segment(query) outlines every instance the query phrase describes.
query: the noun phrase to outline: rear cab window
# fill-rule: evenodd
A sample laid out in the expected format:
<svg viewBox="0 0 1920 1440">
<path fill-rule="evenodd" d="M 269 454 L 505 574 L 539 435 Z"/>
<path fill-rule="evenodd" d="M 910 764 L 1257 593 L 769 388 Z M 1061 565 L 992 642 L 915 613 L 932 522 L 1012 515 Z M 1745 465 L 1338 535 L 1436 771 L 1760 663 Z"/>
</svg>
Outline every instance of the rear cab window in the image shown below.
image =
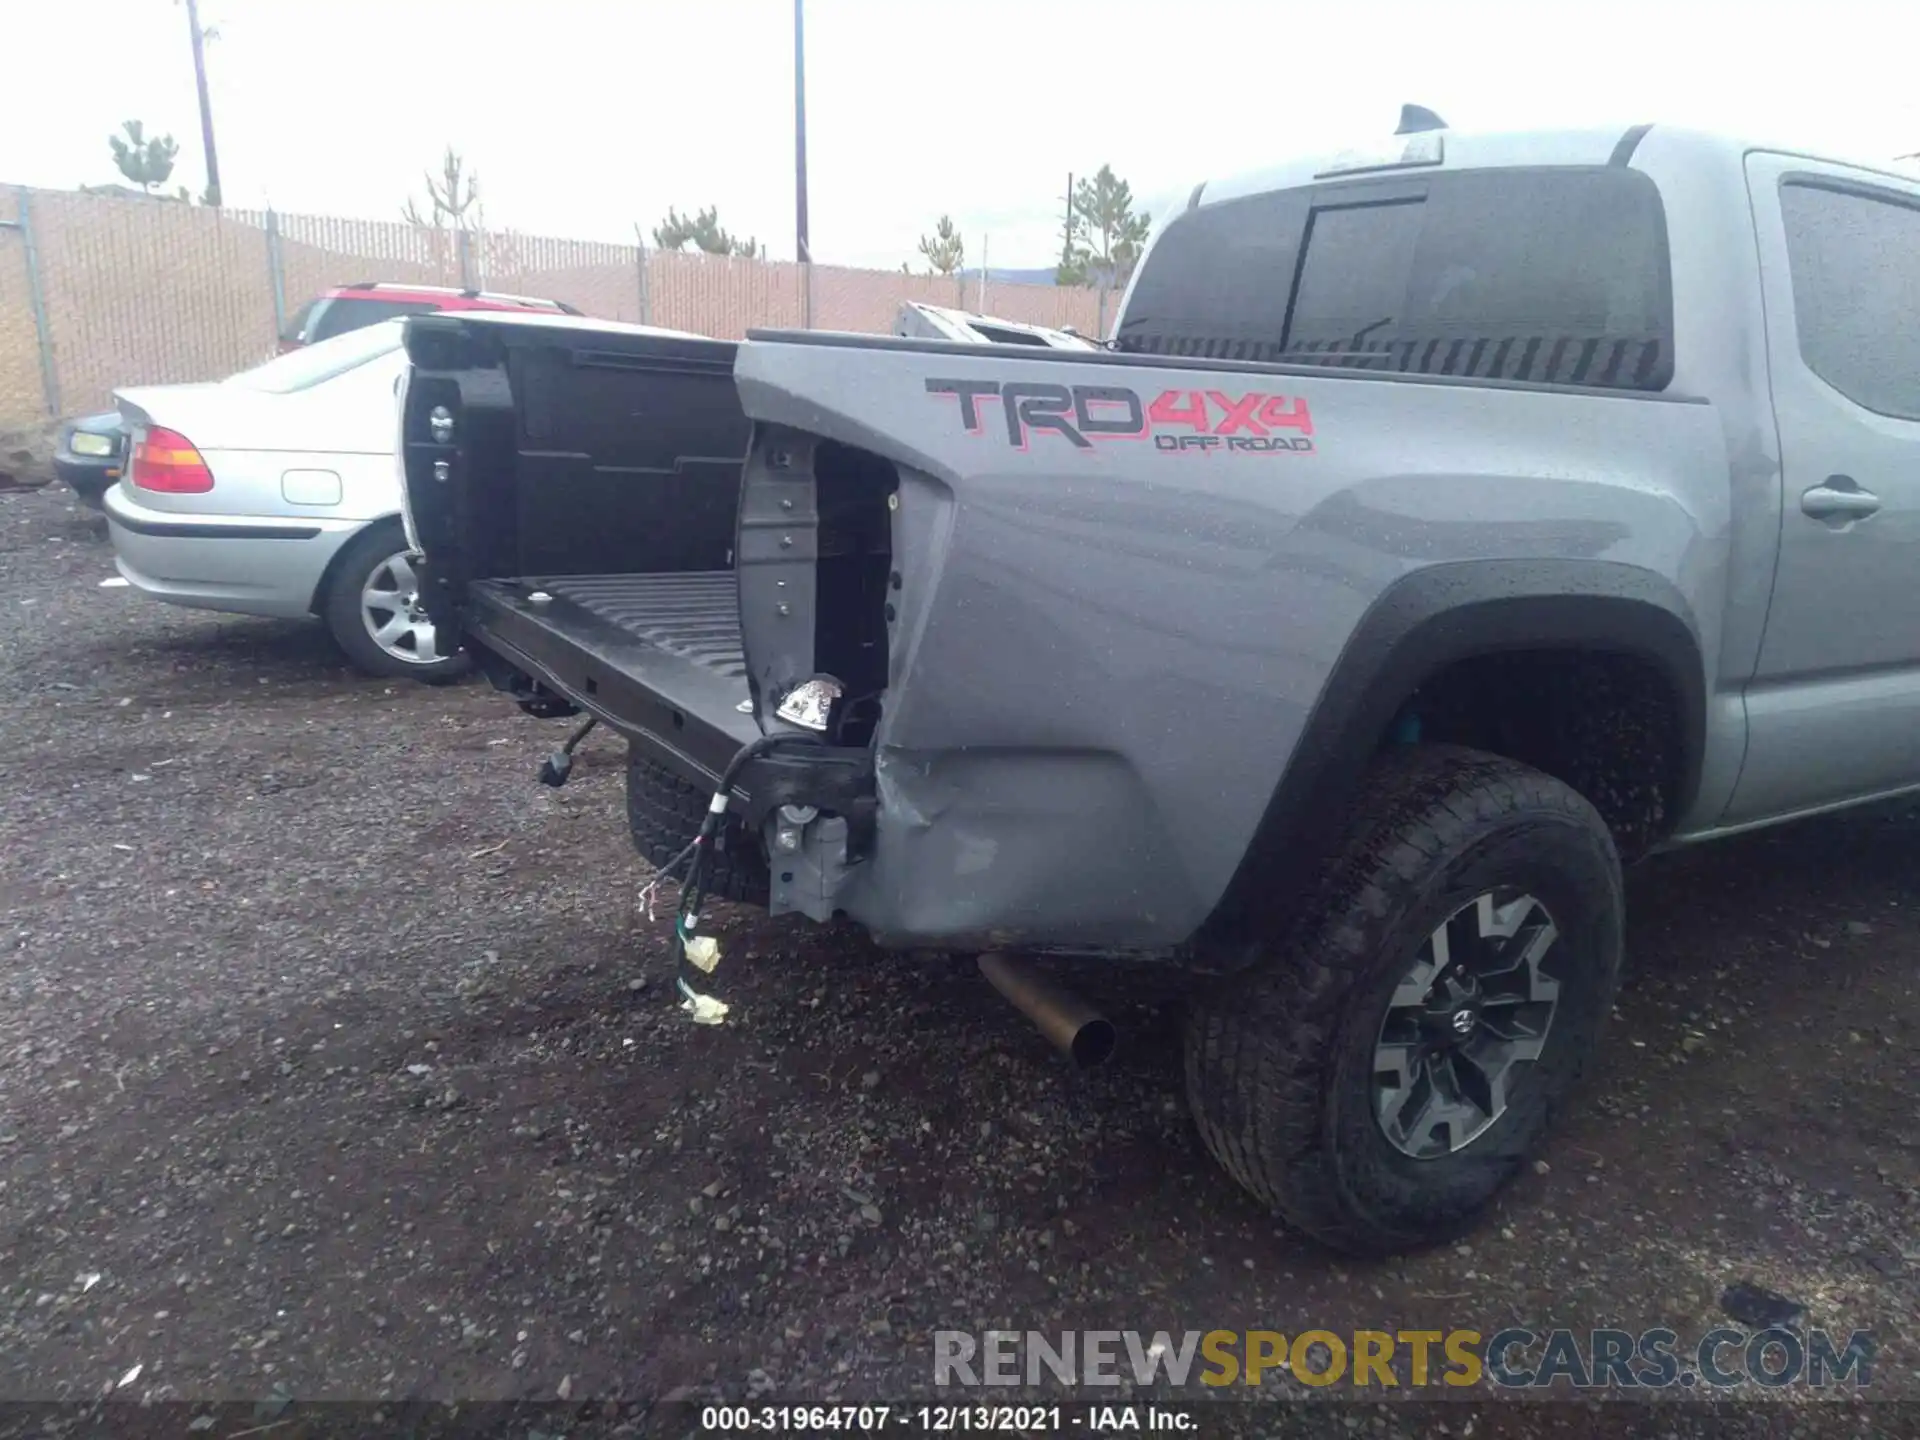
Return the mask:
<svg viewBox="0 0 1920 1440">
<path fill-rule="evenodd" d="M 1664 390 L 1674 370 L 1671 288 L 1663 206 L 1651 177 L 1616 165 L 1500 168 L 1335 182 L 1239 198 L 1186 212 L 1173 221 L 1148 255 L 1115 338 L 1122 351 L 1216 359 L 1319 364 L 1397 373 L 1452 375 L 1645 391 Z"/>
</svg>

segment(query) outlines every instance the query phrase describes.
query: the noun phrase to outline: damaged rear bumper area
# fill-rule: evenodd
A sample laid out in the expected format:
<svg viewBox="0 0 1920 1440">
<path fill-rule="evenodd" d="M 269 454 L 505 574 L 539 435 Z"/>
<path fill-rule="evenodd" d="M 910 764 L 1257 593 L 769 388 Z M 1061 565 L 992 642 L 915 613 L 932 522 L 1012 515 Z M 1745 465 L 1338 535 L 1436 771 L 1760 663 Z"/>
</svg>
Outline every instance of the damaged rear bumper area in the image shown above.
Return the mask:
<svg viewBox="0 0 1920 1440">
<path fill-rule="evenodd" d="M 1074 734 L 1075 692 L 1028 668 L 1022 653 L 1037 644 L 1058 654 L 1060 631 L 1034 632 L 1051 599 L 1009 568 L 995 534 L 984 551 L 964 544 L 952 489 L 926 472 L 817 433 L 761 422 L 745 468 L 736 559 L 743 647 L 754 716 L 764 733 L 815 737 L 753 760 L 740 773 L 749 817 L 767 843 L 771 912 L 855 920 L 886 946 L 1105 952 L 1166 950 L 1189 938 L 1206 910 L 1181 879 L 1184 869 L 1133 766 L 1099 734 Z"/>
</svg>

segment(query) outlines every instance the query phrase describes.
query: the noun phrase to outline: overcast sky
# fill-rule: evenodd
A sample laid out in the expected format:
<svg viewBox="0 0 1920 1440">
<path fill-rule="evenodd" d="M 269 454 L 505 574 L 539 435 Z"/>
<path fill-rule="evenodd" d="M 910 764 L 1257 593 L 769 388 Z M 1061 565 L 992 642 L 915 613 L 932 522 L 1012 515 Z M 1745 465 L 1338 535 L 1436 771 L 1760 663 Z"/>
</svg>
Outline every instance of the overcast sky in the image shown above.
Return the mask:
<svg viewBox="0 0 1920 1440">
<path fill-rule="evenodd" d="M 1157 208 L 1204 178 L 1371 140 L 1391 130 L 1401 101 L 1426 103 L 1461 130 L 1658 121 L 1701 125 L 1879 161 L 1920 147 L 1920 6 L 1906 0 L 1780 4 L 1679 0 L 1652 3 L 1295 0 L 806 0 L 810 207 L 816 259 L 895 268 L 943 210 L 956 217 L 974 264 L 987 237 L 994 266 L 1040 266 L 1054 259 L 1065 176 L 1108 162 Z M 478 170 L 489 223 L 537 233 L 624 240 L 674 206 L 718 205 L 723 223 L 793 255 L 792 3 L 774 0 L 202 0 L 202 22 L 219 29 L 208 58 L 224 190 L 229 204 L 391 219 L 449 141 Z M 55 187 L 116 180 L 106 136 L 129 117 L 180 140 L 176 179 L 199 191 L 205 181 L 184 6 L 177 0 L 0 0 L 0 181 Z"/>
</svg>

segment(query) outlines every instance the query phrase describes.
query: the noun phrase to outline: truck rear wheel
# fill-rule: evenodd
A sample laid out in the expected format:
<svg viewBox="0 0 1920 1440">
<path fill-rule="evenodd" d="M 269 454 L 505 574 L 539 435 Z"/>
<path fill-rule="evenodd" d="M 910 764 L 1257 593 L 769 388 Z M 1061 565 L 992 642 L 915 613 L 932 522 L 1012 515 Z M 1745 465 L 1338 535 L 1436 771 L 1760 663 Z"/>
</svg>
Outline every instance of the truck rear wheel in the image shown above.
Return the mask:
<svg viewBox="0 0 1920 1440">
<path fill-rule="evenodd" d="M 1388 1253 L 1448 1239 L 1467 1229 L 1531 1153 L 1588 1061 L 1612 1002 L 1621 966 L 1623 901 L 1619 862 L 1608 830 L 1594 808 L 1571 788 L 1527 766 L 1470 750 L 1432 745 L 1384 755 L 1365 781 L 1348 834 L 1323 871 L 1310 903 L 1255 964 L 1200 998 L 1187 1016 L 1185 1062 L 1189 1102 L 1208 1150 L 1239 1183 L 1296 1227 L 1336 1248 L 1362 1254 Z"/>
<path fill-rule="evenodd" d="M 640 855 L 655 868 L 669 863 L 694 838 L 706 814 L 711 794 L 629 748 L 627 777 L 627 810 L 631 838 Z M 723 822 L 707 867 L 704 888 L 708 894 L 719 899 L 765 907 L 770 897 L 770 875 L 758 842 L 737 816 L 729 815 Z"/>
</svg>

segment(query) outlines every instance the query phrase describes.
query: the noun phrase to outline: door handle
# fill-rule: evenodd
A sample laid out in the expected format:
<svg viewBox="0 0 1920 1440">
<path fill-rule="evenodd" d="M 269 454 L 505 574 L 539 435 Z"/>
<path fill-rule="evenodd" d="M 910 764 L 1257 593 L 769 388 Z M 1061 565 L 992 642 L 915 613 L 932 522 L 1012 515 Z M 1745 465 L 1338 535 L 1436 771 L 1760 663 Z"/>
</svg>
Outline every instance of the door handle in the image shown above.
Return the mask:
<svg viewBox="0 0 1920 1440">
<path fill-rule="evenodd" d="M 1832 475 L 1824 484 L 1807 489 L 1801 497 L 1801 510 L 1811 518 L 1829 521 L 1848 521 L 1865 518 L 1877 512 L 1881 503 L 1876 495 L 1859 487 L 1851 478 L 1843 475 Z"/>
</svg>

